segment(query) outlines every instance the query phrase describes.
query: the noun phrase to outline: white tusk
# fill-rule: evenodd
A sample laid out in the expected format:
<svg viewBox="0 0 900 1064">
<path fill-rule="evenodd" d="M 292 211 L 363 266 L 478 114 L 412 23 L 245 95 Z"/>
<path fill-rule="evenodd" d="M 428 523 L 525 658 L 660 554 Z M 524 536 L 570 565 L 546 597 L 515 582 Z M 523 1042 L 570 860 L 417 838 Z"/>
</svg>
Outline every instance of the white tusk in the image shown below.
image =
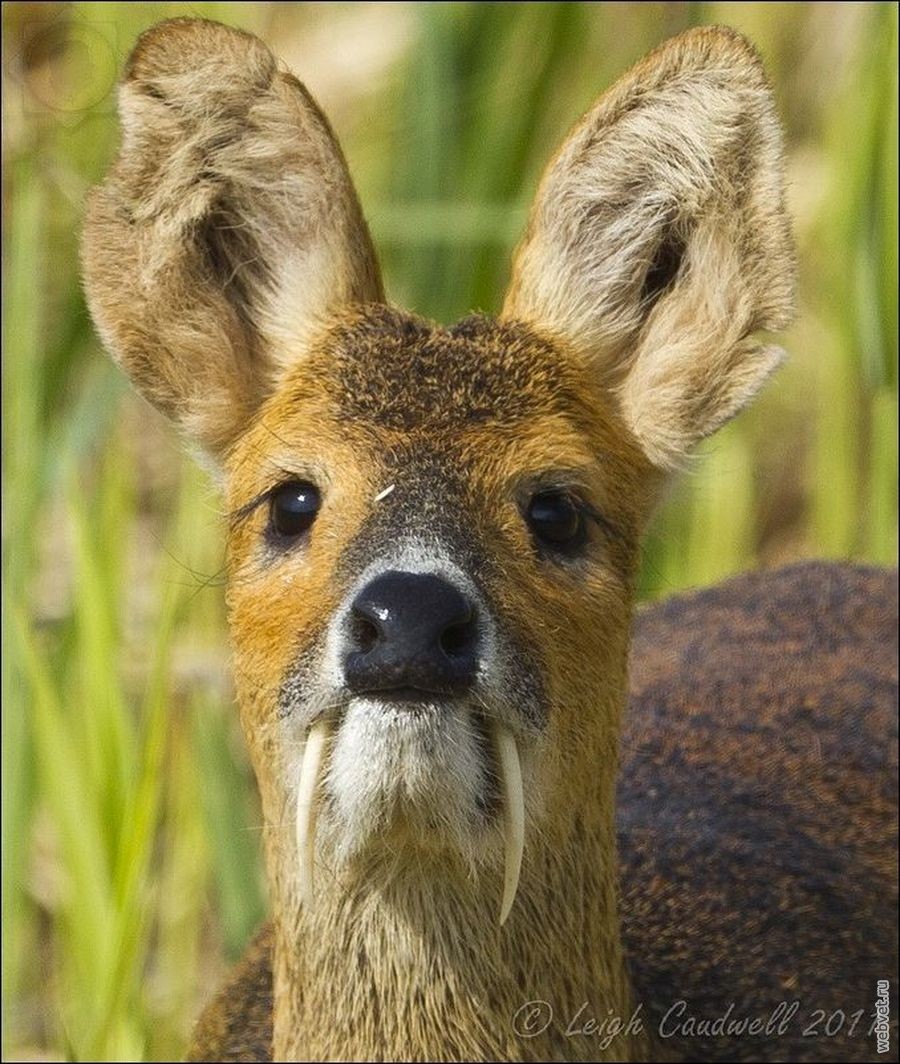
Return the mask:
<svg viewBox="0 0 900 1064">
<path fill-rule="evenodd" d="M 297 790 L 296 831 L 298 862 L 298 875 L 301 899 L 307 907 L 311 906 L 313 899 L 315 850 L 317 808 L 316 793 L 325 747 L 329 734 L 329 724 L 323 719 L 313 724 L 308 733 L 303 754 Z"/>
<path fill-rule="evenodd" d="M 502 927 L 508 916 L 516 895 L 519 881 L 524 844 L 524 798 L 520 764 L 515 738 L 502 724 L 494 722 L 493 730 L 498 759 L 498 764 L 504 795 L 504 887 L 499 922 Z"/>
</svg>

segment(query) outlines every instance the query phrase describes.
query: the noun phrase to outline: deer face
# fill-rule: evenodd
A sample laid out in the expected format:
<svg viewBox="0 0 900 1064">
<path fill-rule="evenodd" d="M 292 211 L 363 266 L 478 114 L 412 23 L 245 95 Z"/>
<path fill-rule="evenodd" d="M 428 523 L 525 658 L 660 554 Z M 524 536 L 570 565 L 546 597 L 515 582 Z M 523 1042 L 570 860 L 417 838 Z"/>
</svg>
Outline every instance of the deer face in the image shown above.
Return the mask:
<svg viewBox="0 0 900 1064">
<path fill-rule="evenodd" d="M 569 822 L 612 781 L 638 536 L 663 478 L 690 448 L 747 403 L 780 360 L 779 350 L 754 343 L 752 332 L 785 324 L 791 308 L 792 258 L 782 199 L 779 133 L 764 75 L 750 46 L 728 30 L 695 30 L 660 48 L 612 88 L 574 129 L 542 179 L 499 322 L 474 317 L 446 330 L 386 307 L 375 256 L 340 150 L 312 99 L 255 38 L 211 23 L 178 19 L 147 31 L 131 54 L 121 90 L 122 150 L 110 177 L 92 196 L 83 247 L 91 311 L 113 353 L 145 395 L 175 420 L 221 469 L 229 508 L 229 604 L 242 717 L 262 792 L 275 880 L 293 865 L 307 897 L 313 858 L 366 869 L 378 855 L 416 867 L 426 853 L 454 854 L 470 867 L 496 854 L 500 824 L 506 839 L 505 913 L 511 903 L 526 826 Z"/>
<path fill-rule="evenodd" d="M 471 860 L 496 851 L 496 823 L 504 804 L 492 729 L 499 724 L 513 736 L 525 766 L 526 788 L 535 815 L 559 774 L 577 769 L 580 736 L 591 723 L 608 735 L 613 724 L 595 691 L 623 648 L 637 538 L 636 502 L 624 491 L 643 462 L 637 446 L 628 447 L 615 415 L 598 403 L 582 369 L 526 326 L 471 318 L 446 331 L 383 307 L 369 307 L 327 330 L 263 408 L 230 459 L 230 604 L 244 725 L 268 763 L 280 765 L 283 785 L 296 787 L 304 741 L 313 723 L 328 721 L 332 735 L 323 771 L 318 830 L 336 854 L 350 859 L 374 847 L 454 848 Z M 310 512 L 292 526 L 292 507 L 308 497 Z"/>
</svg>

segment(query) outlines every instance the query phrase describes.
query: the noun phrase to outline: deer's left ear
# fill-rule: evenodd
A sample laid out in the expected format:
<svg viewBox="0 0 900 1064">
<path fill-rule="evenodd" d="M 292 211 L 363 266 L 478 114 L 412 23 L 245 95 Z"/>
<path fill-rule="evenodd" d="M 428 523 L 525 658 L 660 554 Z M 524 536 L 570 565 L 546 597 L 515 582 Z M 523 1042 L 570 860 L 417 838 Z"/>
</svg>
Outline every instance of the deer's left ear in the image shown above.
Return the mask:
<svg viewBox="0 0 900 1064">
<path fill-rule="evenodd" d="M 783 328 L 792 318 L 795 267 L 791 236 L 784 205 L 782 142 L 772 96 L 757 54 L 739 34 L 720 28 L 703 28 L 680 35 L 648 56 L 606 93 L 569 136 L 545 173 L 514 266 L 502 316 L 523 320 L 564 341 L 595 367 L 601 384 L 616 394 L 623 416 L 653 463 L 662 468 L 673 468 L 691 446 L 741 410 L 781 360 L 782 351 L 751 339 L 756 331 Z"/>
</svg>

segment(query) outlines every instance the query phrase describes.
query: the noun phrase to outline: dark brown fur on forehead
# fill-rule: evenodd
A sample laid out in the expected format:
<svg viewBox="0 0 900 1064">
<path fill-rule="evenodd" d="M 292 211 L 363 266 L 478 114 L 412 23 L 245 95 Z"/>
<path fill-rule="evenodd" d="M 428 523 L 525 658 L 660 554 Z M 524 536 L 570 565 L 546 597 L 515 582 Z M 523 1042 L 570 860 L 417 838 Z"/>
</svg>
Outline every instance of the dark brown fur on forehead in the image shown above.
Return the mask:
<svg viewBox="0 0 900 1064">
<path fill-rule="evenodd" d="M 584 403 L 574 367 L 568 365 L 554 346 L 524 325 L 472 316 L 447 329 L 392 308 L 373 304 L 333 329 L 313 359 L 322 384 L 336 407 L 334 416 L 406 432 L 425 426 L 441 429 L 489 422 L 512 424 L 543 414 L 562 412 L 575 413 Z"/>
</svg>

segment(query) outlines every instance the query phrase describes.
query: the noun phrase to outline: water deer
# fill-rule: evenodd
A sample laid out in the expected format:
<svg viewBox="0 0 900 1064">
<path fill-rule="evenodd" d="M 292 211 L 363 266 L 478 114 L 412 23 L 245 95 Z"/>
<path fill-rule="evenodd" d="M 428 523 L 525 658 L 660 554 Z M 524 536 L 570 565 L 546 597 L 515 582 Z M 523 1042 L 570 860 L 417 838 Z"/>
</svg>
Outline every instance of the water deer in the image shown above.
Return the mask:
<svg viewBox="0 0 900 1064">
<path fill-rule="evenodd" d="M 783 328 L 792 316 L 795 264 L 784 198 L 782 139 L 770 88 L 754 47 L 731 29 L 696 28 L 662 45 L 605 93 L 565 139 L 541 180 L 500 314 L 441 327 L 388 304 L 369 234 L 338 143 L 310 94 L 253 35 L 188 18 L 162 23 L 142 35 L 127 63 L 120 91 L 122 149 L 104 184 L 90 195 L 83 250 L 87 297 L 104 342 L 141 393 L 172 419 L 218 472 L 227 502 L 227 597 L 240 716 L 261 793 L 272 920 L 199 1020 L 190 1060 L 869 1059 L 878 979 L 892 978 L 897 950 L 892 923 L 896 690 L 894 577 L 878 570 L 817 563 L 744 578 L 632 615 L 641 535 L 665 486 L 694 446 L 747 405 L 780 363 L 782 351 L 756 334 Z"/>
</svg>

